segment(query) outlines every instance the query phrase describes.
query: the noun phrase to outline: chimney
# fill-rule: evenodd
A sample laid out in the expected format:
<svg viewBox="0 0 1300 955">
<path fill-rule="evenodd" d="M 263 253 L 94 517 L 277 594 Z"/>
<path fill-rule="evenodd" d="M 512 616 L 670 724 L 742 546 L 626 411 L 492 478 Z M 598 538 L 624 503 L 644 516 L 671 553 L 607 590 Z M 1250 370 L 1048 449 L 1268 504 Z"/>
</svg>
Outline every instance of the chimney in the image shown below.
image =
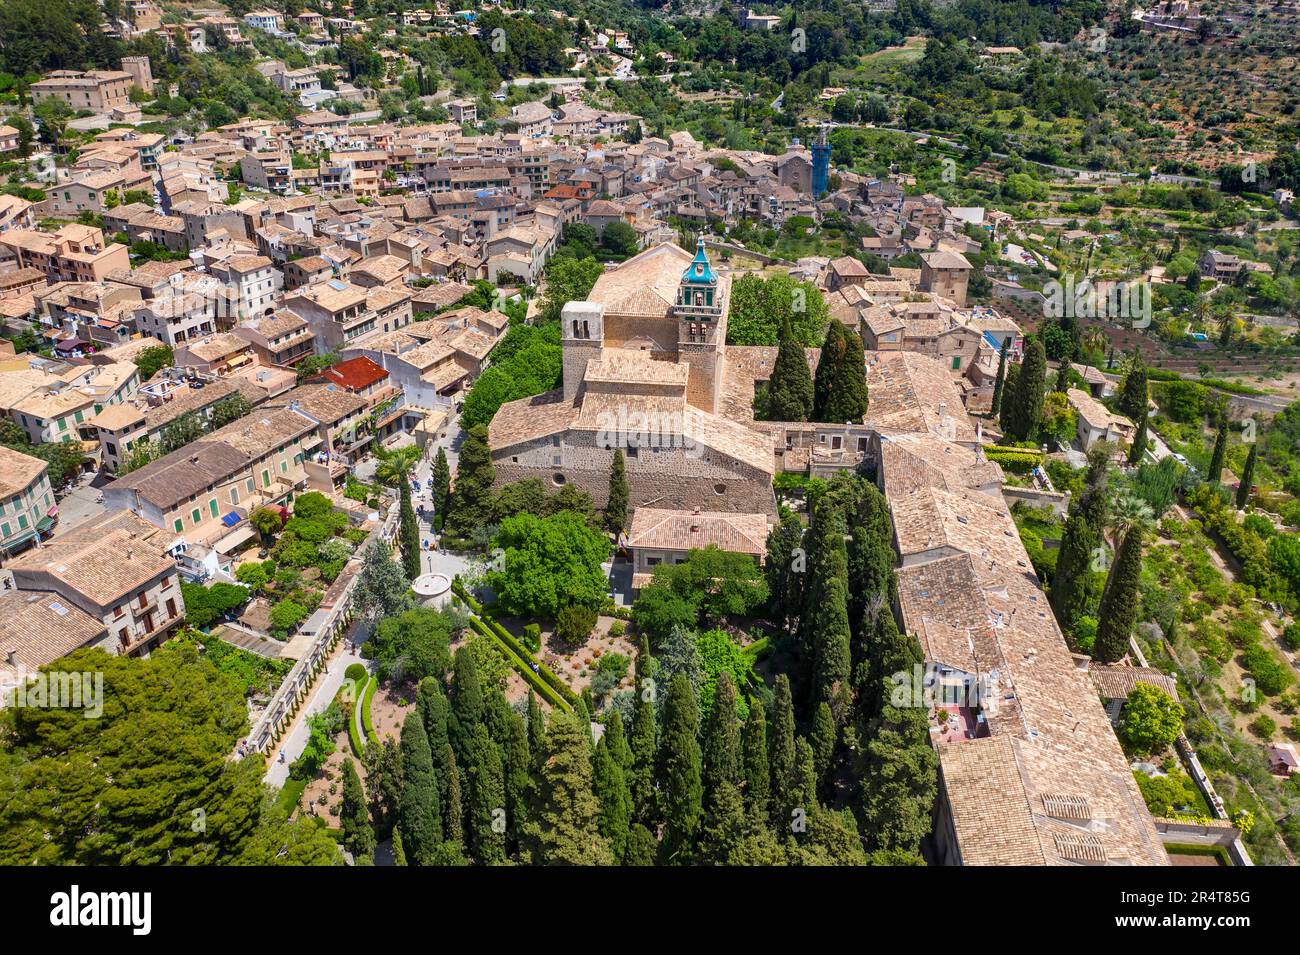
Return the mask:
<svg viewBox="0 0 1300 955">
<path fill-rule="evenodd" d="M 7 653 L 6 658 L 7 664 L 12 667 L 17 667 L 19 663 L 15 649 L 10 649 Z"/>
</svg>

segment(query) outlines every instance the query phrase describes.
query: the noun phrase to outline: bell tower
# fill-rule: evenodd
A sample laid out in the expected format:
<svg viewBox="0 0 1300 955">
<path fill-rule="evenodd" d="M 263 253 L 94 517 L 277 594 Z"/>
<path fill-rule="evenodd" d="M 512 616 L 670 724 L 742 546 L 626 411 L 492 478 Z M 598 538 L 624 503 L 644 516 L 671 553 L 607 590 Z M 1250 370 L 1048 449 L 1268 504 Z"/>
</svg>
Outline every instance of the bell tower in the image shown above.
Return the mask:
<svg viewBox="0 0 1300 955">
<path fill-rule="evenodd" d="M 565 401 L 571 401 L 576 395 L 585 375 L 588 360 L 601 357 L 603 349 L 603 304 L 597 302 L 571 301 L 563 306 L 561 315 L 562 335 L 563 393 Z"/>
<path fill-rule="evenodd" d="M 678 360 L 689 364 L 690 371 L 686 399 L 691 405 L 709 412 L 716 412 L 722 371 L 725 330 L 724 289 L 706 254 L 704 240 L 700 238 L 693 258 L 681 277 L 673 310 L 678 326 Z"/>
</svg>

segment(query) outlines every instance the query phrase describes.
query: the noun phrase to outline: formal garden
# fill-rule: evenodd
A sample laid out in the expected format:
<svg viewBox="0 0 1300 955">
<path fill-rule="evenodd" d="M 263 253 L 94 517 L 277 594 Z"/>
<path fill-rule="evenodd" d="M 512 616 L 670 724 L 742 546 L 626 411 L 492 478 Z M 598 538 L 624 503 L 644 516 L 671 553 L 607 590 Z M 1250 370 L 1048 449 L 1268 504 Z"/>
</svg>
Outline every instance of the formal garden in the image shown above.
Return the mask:
<svg viewBox="0 0 1300 955">
<path fill-rule="evenodd" d="M 219 582 L 208 585 L 182 584 L 188 623 L 202 630 L 223 619 L 236 619 L 245 626 L 285 642 L 321 603 L 329 586 L 338 578 L 349 558 L 368 535 L 368 530 L 354 525 L 345 512 L 335 507 L 329 498 L 317 491 L 299 495 L 287 515 L 281 509 L 264 507 L 253 511 L 248 520 L 258 532 L 258 539 L 238 556 L 234 571 L 236 584 Z"/>
</svg>

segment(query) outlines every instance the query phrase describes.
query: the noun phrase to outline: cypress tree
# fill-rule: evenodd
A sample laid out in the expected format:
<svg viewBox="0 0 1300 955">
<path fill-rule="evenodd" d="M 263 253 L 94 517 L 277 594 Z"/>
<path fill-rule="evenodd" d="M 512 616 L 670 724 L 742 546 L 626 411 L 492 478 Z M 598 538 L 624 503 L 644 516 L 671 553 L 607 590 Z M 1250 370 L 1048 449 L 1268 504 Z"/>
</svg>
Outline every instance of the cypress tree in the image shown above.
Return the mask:
<svg viewBox="0 0 1300 955">
<path fill-rule="evenodd" d="M 695 693 L 686 675 L 678 674 L 670 683 L 664 704 L 663 721 L 663 735 L 659 749 L 659 780 L 664 822 L 661 850 L 662 860 L 669 864 L 690 864 L 694 856 L 702 813 L 701 756 L 698 739 L 699 725 L 699 711 Z"/>
<path fill-rule="evenodd" d="M 466 778 L 468 791 L 469 849 L 473 858 L 482 865 L 500 864 L 506 860 L 506 805 L 505 776 L 500 752 L 482 723 L 474 727 L 471 737 L 472 759 L 467 767 Z"/>
<path fill-rule="evenodd" d="M 770 798 L 773 822 L 778 829 L 782 829 L 789 824 L 789 813 L 794 804 L 792 800 L 792 782 L 795 762 L 795 723 L 790 685 L 787 674 L 779 674 L 776 679 L 769 733 L 769 763 L 771 775 Z"/>
<path fill-rule="evenodd" d="M 827 421 L 826 414 L 835 385 L 839 378 L 839 366 L 843 361 L 847 346 L 843 336 L 845 329 L 842 323 L 832 320 L 828 325 L 819 356 L 814 379 L 813 421 Z"/>
<path fill-rule="evenodd" d="M 1218 430 L 1212 452 L 1207 479 L 1213 484 L 1217 485 L 1221 483 L 1222 472 L 1226 455 L 1229 422 L 1226 413 L 1221 413 Z"/>
<path fill-rule="evenodd" d="M 1259 444 L 1258 440 L 1251 444 L 1243 470 L 1236 496 L 1236 505 L 1239 510 L 1245 510 L 1249 502 L 1256 463 Z"/>
<path fill-rule="evenodd" d="M 928 720 L 924 710 L 916 707 L 900 707 L 886 706 L 875 736 L 866 745 L 867 768 L 862 781 L 861 806 L 871 849 L 875 851 L 898 851 L 914 854 L 919 852 L 921 840 L 931 832 L 932 812 L 937 792 L 937 754 L 928 741 Z"/>
<path fill-rule="evenodd" d="M 636 820 L 648 826 L 655 818 L 655 770 L 657 759 L 657 730 L 653 684 L 651 680 L 651 659 L 647 640 L 643 636 L 636 664 L 636 678 L 630 746 L 631 764 L 627 774 Z"/>
<path fill-rule="evenodd" d="M 1134 466 L 1141 465 L 1148 440 L 1147 432 L 1148 428 L 1148 415 L 1145 408 L 1138 419 L 1136 433 L 1128 451 L 1127 460 L 1129 465 Z"/>
<path fill-rule="evenodd" d="M 999 359 L 992 397 L 991 406 L 991 416 L 997 417 L 1001 409 L 1005 384 L 1010 337 L 1004 339 L 1000 350 Z"/>
<path fill-rule="evenodd" d="M 490 524 L 495 474 L 488 441 L 487 425 L 478 425 L 470 430 L 459 451 L 456 482 L 444 523 L 445 531 L 458 538 L 468 538 L 474 530 Z"/>
<path fill-rule="evenodd" d="M 1000 427 L 1005 437 L 1008 433 L 1015 414 L 1013 409 L 1016 403 L 1016 395 L 1021 365 L 1012 364 L 1007 366 L 1006 375 L 998 419 Z"/>
<path fill-rule="evenodd" d="M 617 538 L 626 528 L 629 499 L 629 489 L 626 473 L 624 456 L 621 449 L 615 448 L 610 476 L 608 500 L 604 513 L 606 529 Z"/>
<path fill-rule="evenodd" d="M 451 713 L 455 721 L 448 726 L 452 733 L 451 742 L 459 757 L 463 760 L 467 757 L 469 739 L 475 725 L 481 721 L 483 709 L 483 694 L 477 668 L 467 646 L 463 645 L 455 653 L 453 662 Z"/>
<path fill-rule="evenodd" d="M 835 721 L 828 703 L 824 702 L 819 703 L 814 713 L 812 726 L 809 735 L 809 741 L 813 752 L 815 774 L 820 786 L 825 783 L 831 764 L 837 737 Z"/>
<path fill-rule="evenodd" d="M 593 775 L 587 733 L 573 714 L 556 710 L 547 729 L 544 748 L 538 757 L 539 771 L 533 783 L 530 801 L 530 816 L 524 828 L 524 840 L 528 845 L 532 863 L 547 865 L 610 865 L 613 861 L 608 842 L 599 831 L 599 803 L 593 791 Z"/>
<path fill-rule="evenodd" d="M 376 841 L 361 781 L 352 758 L 346 758 L 343 765 L 342 802 L 340 814 L 341 827 L 344 834 L 344 845 L 355 858 L 372 857 L 376 846 Z"/>
<path fill-rule="evenodd" d="M 545 747 L 546 730 L 543 714 L 534 692 L 530 690 L 528 695 L 527 712 L 527 741 L 530 754 L 535 762 Z"/>
<path fill-rule="evenodd" d="M 1007 439 L 1018 441 L 1030 440 L 1036 432 L 1039 424 L 1044 396 L 1046 365 L 1046 355 L 1041 339 L 1032 336 L 1028 341 L 1025 356 L 1020 368 L 1008 411 L 1009 417 L 1004 419 Z"/>
<path fill-rule="evenodd" d="M 606 729 L 604 736 L 607 742 L 611 755 L 619 766 L 626 771 L 632 765 L 632 756 L 620 711 L 611 707 L 605 722 Z"/>
<path fill-rule="evenodd" d="M 851 665 L 851 631 L 848 614 L 848 562 L 843 515 L 828 500 L 823 500 L 816 506 L 810 543 L 807 602 L 800 625 L 806 622 L 804 642 L 812 657 L 812 703 L 827 702 L 842 720 L 849 698 L 849 681 Z"/>
<path fill-rule="evenodd" d="M 755 703 L 750 706 L 749 713 L 742 734 L 742 749 L 745 784 L 744 794 L 748 811 L 753 818 L 766 821 L 769 817 L 771 784 L 766 725 L 763 707 Z"/>
<path fill-rule="evenodd" d="M 1064 528 L 1055 571 L 1050 588 L 1049 601 L 1062 630 L 1071 634 L 1078 619 L 1086 609 L 1089 590 L 1093 551 L 1101 542 L 1082 513 L 1072 513 L 1067 520 Z"/>
<path fill-rule="evenodd" d="M 1065 394 L 1068 390 L 1070 367 L 1069 361 L 1062 361 L 1059 368 L 1054 382 L 1053 391 L 1057 393 Z"/>
<path fill-rule="evenodd" d="M 622 861 L 623 866 L 654 866 L 657 854 L 657 844 L 654 836 L 647 827 L 639 823 L 635 823 L 630 826 L 627 843 Z"/>
<path fill-rule="evenodd" d="M 613 755 L 606 740 L 607 733 L 597 742 L 593 762 L 593 786 L 600 808 L 598 823 L 600 832 L 608 842 L 615 863 L 621 863 L 626 850 L 632 813 L 632 802 L 623 770 Z"/>
<path fill-rule="evenodd" d="M 736 712 L 737 695 L 729 673 L 724 670 L 717 677 L 714 702 L 704 731 L 702 753 L 702 782 L 705 806 L 711 805 L 721 785 L 728 783 L 738 786 L 741 780 L 742 764 L 740 727 Z"/>
<path fill-rule="evenodd" d="M 1123 658 L 1128 651 L 1128 640 L 1138 613 L 1138 591 L 1142 561 L 1142 530 L 1139 525 L 1130 528 L 1120 546 L 1119 553 L 1111 569 L 1099 611 L 1099 621 L 1093 656 L 1102 663 L 1113 663 Z"/>
<path fill-rule="evenodd" d="M 419 576 L 421 571 L 421 552 L 418 522 L 412 504 L 409 480 L 402 475 L 398 480 L 399 492 L 399 540 L 401 563 L 406 579 L 412 580 Z"/>
<path fill-rule="evenodd" d="M 412 711 L 405 719 L 401 734 L 401 744 L 403 779 L 399 810 L 400 824 L 406 857 L 414 865 L 431 865 L 442 837 L 442 821 L 432 759 L 426 734 L 418 713 Z"/>
<path fill-rule="evenodd" d="M 752 820 L 748 816 L 741 792 L 735 784 L 728 782 L 721 785 L 713 800 L 713 804 L 706 814 L 700 838 L 699 854 L 703 862 L 715 865 L 725 865 L 732 864 L 741 844 L 752 828 Z"/>
<path fill-rule="evenodd" d="M 841 337 L 844 344 L 843 354 L 837 365 L 830 395 L 821 420 L 831 422 L 844 422 L 861 423 L 868 409 L 868 393 L 865 374 L 865 356 L 862 341 L 857 333 L 844 326 Z M 832 324 L 840 324 L 833 319 Z"/>
<path fill-rule="evenodd" d="M 391 845 L 393 857 L 393 865 L 396 867 L 406 867 L 408 864 L 403 846 L 403 843 L 399 827 L 394 827 L 392 834 L 392 841 Z"/>
<path fill-rule="evenodd" d="M 1148 373 L 1142 359 L 1141 350 L 1135 350 L 1131 367 L 1122 385 L 1117 404 L 1120 411 L 1135 420 L 1146 413 L 1148 405 Z"/>
<path fill-rule="evenodd" d="M 461 788 L 461 776 L 453 749 L 449 743 L 445 748 L 445 758 L 448 768 L 446 780 L 447 796 L 444 806 L 444 841 L 460 848 L 465 847 L 464 820 L 464 806 Z"/>
<path fill-rule="evenodd" d="M 371 813 L 377 832 L 380 836 L 391 834 L 397 820 L 403 779 L 402 757 L 397 742 L 390 736 L 386 736 L 381 747 L 376 770 L 372 772 L 368 767 L 366 785 L 368 792 Z"/>
<path fill-rule="evenodd" d="M 435 516 L 445 518 L 447 504 L 450 491 L 450 470 L 444 447 L 439 446 L 432 471 L 433 487 L 433 504 Z"/>
<path fill-rule="evenodd" d="M 788 315 L 783 321 L 780 333 L 778 350 L 768 389 L 769 399 L 769 419 L 776 421 L 807 421 L 813 412 L 813 382 L 803 347 L 794 337 Z"/>
<path fill-rule="evenodd" d="M 877 616 L 874 636 L 869 649 L 867 672 L 868 676 L 868 699 L 859 701 L 860 714 L 869 721 L 880 715 L 888 700 L 884 692 L 891 684 L 891 678 L 896 674 L 906 674 L 910 682 L 914 667 L 924 662 L 922 653 L 918 643 L 899 628 L 892 612 L 885 607 Z"/>
<path fill-rule="evenodd" d="M 801 548 L 803 536 L 803 524 L 797 514 L 788 513 L 771 529 L 767 542 L 767 551 L 764 571 L 768 584 L 772 617 L 789 633 L 802 608 L 804 571 L 807 566 L 796 566 L 796 561 L 803 561 L 802 555 L 795 553 Z"/>
<path fill-rule="evenodd" d="M 526 818 L 526 800 L 530 776 L 531 759 L 526 724 L 522 717 L 512 713 L 506 745 L 502 749 L 503 768 L 505 775 L 505 806 L 507 814 L 507 850 L 514 851 L 517 847 L 518 837 Z"/>
</svg>

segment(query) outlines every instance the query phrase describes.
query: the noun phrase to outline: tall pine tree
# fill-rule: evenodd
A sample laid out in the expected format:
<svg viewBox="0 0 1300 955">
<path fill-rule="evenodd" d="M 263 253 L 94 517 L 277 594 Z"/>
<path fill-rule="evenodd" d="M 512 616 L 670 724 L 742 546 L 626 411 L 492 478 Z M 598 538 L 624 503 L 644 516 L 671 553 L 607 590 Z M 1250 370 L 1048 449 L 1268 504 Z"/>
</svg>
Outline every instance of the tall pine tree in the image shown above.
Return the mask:
<svg viewBox="0 0 1300 955">
<path fill-rule="evenodd" d="M 600 806 L 593 789 L 593 776 L 587 726 L 583 727 L 572 713 L 555 710 L 552 715 L 538 761 L 539 769 L 531 788 L 529 818 L 524 828 L 524 839 L 531 863 L 547 865 L 610 865 L 614 862 L 609 844 L 599 829 Z"/>
</svg>

